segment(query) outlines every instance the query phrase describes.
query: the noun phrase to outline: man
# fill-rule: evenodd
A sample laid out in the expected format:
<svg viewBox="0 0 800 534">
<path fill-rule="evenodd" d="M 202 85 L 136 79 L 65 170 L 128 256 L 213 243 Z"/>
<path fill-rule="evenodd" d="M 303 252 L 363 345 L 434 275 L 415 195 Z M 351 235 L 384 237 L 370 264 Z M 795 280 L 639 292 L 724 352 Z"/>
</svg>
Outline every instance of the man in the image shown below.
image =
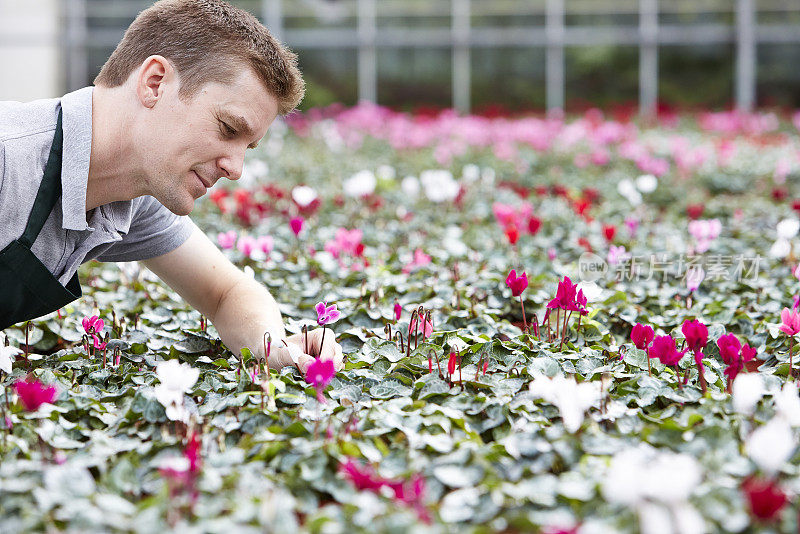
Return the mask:
<svg viewBox="0 0 800 534">
<path fill-rule="evenodd" d="M 300 335 L 286 337 L 277 304 L 265 288 L 231 264 L 187 216 L 198 199 L 221 178 L 239 179 L 246 149 L 254 148 L 277 116 L 294 110 L 305 92 L 295 55 L 278 43 L 253 16 L 220 0 L 161 0 L 138 16 L 95 80 L 95 87 L 84 88 L 58 99 L 26 103 L 0 102 L 0 250 L 0 329 L 58 309 L 82 295 L 76 273 L 80 264 L 94 258 L 104 261 L 141 261 L 215 325 L 225 345 L 236 354 L 245 346 L 263 355 L 263 333 L 271 333 L 270 367 L 296 365 L 304 372 L 316 356 L 333 360 L 337 369 L 342 367 L 342 349 L 330 334 L 321 348 L 322 329 L 309 332 L 309 354 L 303 353 Z"/>
</svg>

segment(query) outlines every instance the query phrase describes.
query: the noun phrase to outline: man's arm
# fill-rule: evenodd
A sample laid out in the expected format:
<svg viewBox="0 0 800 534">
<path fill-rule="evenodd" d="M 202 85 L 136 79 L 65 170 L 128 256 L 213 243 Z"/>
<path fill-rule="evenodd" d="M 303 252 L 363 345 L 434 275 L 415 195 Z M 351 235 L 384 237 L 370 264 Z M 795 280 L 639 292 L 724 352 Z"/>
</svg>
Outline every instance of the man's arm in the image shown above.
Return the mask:
<svg viewBox="0 0 800 534">
<path fill-rule="evenodd" d="M 166 254 L 141 262 L 213 323 L 226 346 L 237 355 L 242 347 L 248 347 L 256 354 L 263 355 L 264 333 L 270 332 L 272 339 L 269 362 L 271 367 L 276 368 L 294 364 L 284 341 L 303 347 L 298 335 L 286 337 L 280 312 L 277 304 L 266 288 L 245 274 L 229 261 L 201 230 L 195 228 L 191 236 L 181 246 Z M 334 360 L 337 369 L 341 367 L 342 355 L 340 346 L 333 341 L 334 336 L 328 335 L 322 357 Z M 322 331 L 314 330 L 309 337 L 309 352 L 313 355 L 319 354 L 319 338 Z M 303 373 L 313 360 L 312 355 L 304 354 L 297 363 Z"/>
</svg>

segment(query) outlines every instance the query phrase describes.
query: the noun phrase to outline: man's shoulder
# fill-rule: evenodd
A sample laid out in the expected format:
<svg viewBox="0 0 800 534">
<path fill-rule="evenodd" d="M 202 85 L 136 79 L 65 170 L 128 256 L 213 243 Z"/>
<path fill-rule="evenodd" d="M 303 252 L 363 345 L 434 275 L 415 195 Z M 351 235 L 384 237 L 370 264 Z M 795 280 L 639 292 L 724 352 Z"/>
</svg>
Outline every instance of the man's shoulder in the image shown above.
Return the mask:
<svg viewBox="0 0 800 534">
<path fill-rule="evenodd" d="M 11 140 L 54 130 L 57 122 L 57 111 L 60 99 L 45 99 L 25 103 L 13 101 L 0 101 L 0 144 Z"/>
</svg>

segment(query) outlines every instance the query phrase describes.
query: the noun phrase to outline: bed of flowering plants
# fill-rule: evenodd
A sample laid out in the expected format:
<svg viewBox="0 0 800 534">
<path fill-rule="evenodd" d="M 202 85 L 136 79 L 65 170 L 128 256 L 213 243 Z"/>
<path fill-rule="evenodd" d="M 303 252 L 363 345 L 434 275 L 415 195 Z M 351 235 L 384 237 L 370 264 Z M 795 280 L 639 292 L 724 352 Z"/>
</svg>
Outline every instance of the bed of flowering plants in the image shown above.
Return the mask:
<svg viewBox="0 0 800 534">
<path fill-rule="evenodd" d="M 272 370 L 250 352 L 230 353 L 208 322 L 150 274 L 134 265 L 89 263 L 82 268 L 83 300 L 45 317 L 5 330 L 0 348 L 0 532 L 488 532 L 605 533 L 798 532 L 800 402 L 795 338 L 800 332 L 798 246 L 800 198 L 800 117 L 711 113 L 661 119 L 649 124 L 613 120 L 596 111 L 570 118 L 414 117 L 366 106 L 314 111 L 275 126 L 237 183 L 223 184 L 198 205 L 192 217 L 238 266 L 267 286 L 280 304 L 289 334 L 322 324 L 344 346 L 345 367 L 337 373 L 330 362 L 316 361 L 304 375 L 293 367 Z"/>
</svg>

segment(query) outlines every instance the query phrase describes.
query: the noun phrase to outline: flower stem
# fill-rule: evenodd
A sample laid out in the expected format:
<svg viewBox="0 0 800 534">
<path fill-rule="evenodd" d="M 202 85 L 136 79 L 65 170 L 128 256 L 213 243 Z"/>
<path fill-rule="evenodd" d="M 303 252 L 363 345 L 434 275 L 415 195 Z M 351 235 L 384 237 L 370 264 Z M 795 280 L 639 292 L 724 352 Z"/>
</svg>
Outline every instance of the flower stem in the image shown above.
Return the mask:
<svg viewBox="0 0 800 534">
<path fill-rule="evenodd" d="M 521 293 L 520 296 L 520 301 L 522 310 L 523 320 L 523 332 L 528 332 L 529 334 L 528 330 L 525 313 L 524 303 Z"/>
<path fill-rule="evenodd" d="M 790 345 L 789 364 L 790 366 L 789 375 L 791 379 L 794 379 L 793 360 L 793 346 L 794 336 L 790 336 Z"/>
<path fill-rule="evenodd" d="M 326 329 L 326 327 L 327 326 L 323 325 L 323 332 L 322 339 L 317 357 L 320 359 L 323 351 Z"/>
<path fill-rule="evenodd" d="M 645 355 L 647 359 L 648 367 L 648 375 L 651 376 L 652 376 L 651 366 L 649 352 L 648 353 L 649 345 L 645 347 Z"/>
</svg>

